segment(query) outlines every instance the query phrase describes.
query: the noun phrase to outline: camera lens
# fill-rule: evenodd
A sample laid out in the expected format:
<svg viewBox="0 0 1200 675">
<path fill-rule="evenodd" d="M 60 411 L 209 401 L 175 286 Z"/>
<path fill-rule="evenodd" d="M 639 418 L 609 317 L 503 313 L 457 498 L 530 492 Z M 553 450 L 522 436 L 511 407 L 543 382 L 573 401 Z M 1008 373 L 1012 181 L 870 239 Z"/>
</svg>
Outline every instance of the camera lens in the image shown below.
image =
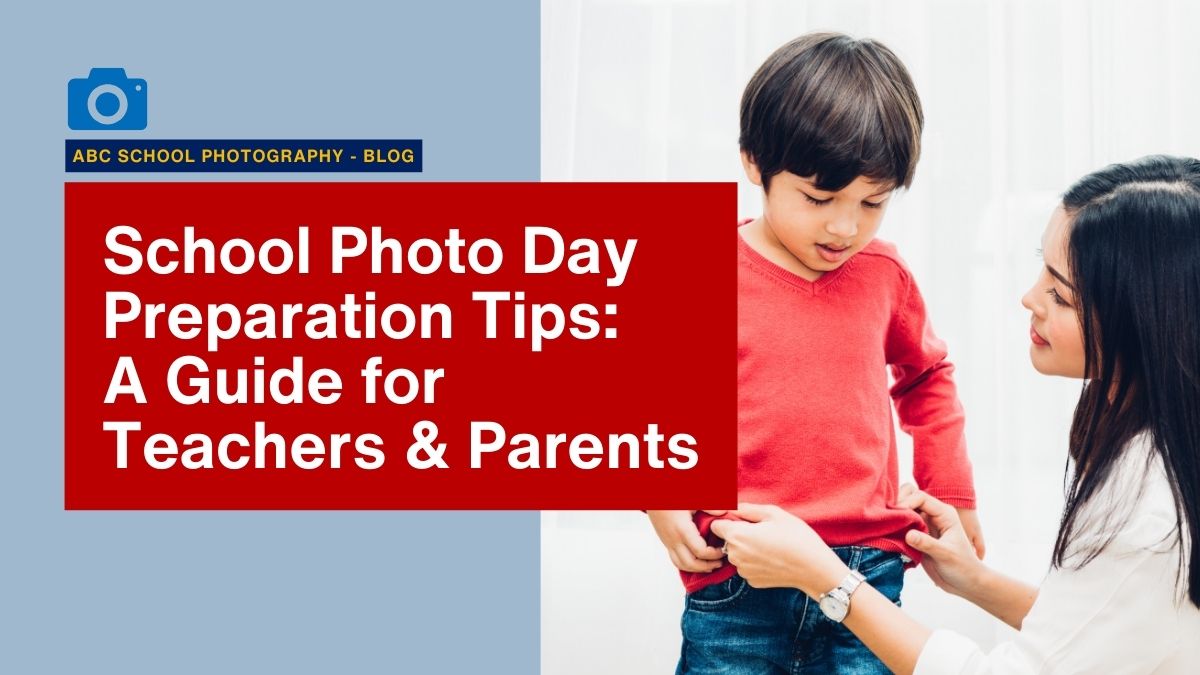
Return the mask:
<svg viewBox="0 0 1200 675">
<path fill-rule="evenodd" d="M 124 91 L 113 84 L 101 84 L 93 89 L 87 100 L 87 109 L 93 120 L 100 124 L 111 125 L 120 121 L 125 115 L 128 109 L 128 101 Z M 97 108 L 97 100 L 106 93 L 116 97 L 118 104 L 116 112 L 109 115 L 104 114 Z"/>
</svg>

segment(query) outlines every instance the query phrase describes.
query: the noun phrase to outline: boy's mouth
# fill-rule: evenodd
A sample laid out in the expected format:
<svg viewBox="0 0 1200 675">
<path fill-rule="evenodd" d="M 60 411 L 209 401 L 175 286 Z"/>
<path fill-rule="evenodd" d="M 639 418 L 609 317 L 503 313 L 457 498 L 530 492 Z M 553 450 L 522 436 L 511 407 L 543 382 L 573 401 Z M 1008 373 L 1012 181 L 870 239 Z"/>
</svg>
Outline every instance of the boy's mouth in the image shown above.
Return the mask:
<svg viewBox="0 0 1200 675">
<path fill-rule="evenodd" d="M 827 262 L 834 263 L 839 262 L 845 258 L 850 246 L 838 247 L 831 245 L 821 244 L 817 244 L 818 254 Z"/>
</svg>

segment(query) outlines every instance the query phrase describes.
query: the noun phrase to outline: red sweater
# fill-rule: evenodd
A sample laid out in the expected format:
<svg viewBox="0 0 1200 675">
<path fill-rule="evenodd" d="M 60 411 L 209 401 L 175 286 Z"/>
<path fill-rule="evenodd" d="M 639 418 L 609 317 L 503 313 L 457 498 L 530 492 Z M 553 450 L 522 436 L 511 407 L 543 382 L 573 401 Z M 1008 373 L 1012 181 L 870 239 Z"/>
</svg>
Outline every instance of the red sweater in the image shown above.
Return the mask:
<svg viewBox="0 0 1200 675">
<path fill-rule="evenodd" d="M 738 407 L 739 501 L 778 505 L 805 520 L 831 546 L 856 545 L 900 552 L 918 561 L 920 555 L 903 541 L 906 530 L 924 527 L 915 512 L 894 507 L 898 488 L 897 448 L 890 407 L 894 400 L 901 428 L 914 438 L 914 476 L 920 488 L 956 507 L 975 508 L 972 472 L 965 448 L 963 410 L 958 400 L 944 343 L 933 334 L 918 287 L 892 244 L 875 240 L 837 269 L 812 282 L 783 269 L 753 250 L 739 235 L 738 308 Z M 710 574 L 681 573 L 688 592 L 725 580 L 736 571 L 728 564 Z M 715 546 L 721 543 L 708 530 L 712 518 L 698 513 L 701 531 Z M 888 368 L 895 381 L 889 390 Z"/>
</svg>

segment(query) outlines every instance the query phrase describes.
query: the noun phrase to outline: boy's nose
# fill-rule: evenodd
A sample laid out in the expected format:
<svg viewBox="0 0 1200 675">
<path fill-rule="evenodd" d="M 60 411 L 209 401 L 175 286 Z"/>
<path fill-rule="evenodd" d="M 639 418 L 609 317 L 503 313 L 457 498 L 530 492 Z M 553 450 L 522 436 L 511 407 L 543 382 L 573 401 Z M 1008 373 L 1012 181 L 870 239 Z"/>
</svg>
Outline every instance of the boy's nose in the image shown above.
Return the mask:
<svg viewBox="0 0 1200 675">
<path fill-rule="evenodd" d="M 855 220 L 851 218 L 834 219 L 829 222 L 826 229 L 832 235 L 845 239 L 851 238 L 857 234 L 857 224 Z"/>
</svg>

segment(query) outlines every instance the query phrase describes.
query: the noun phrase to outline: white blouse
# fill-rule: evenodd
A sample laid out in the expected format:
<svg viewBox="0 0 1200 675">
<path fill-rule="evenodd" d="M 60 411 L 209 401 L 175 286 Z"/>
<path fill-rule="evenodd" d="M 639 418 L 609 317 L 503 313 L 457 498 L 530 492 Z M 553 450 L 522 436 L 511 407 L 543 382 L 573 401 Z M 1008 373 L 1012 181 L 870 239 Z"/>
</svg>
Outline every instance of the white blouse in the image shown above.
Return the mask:
<svg viewBox="0 0 1200 675">
<path fill-rule="evenodd" d="M 935 630 L 920 656 L 915 671 L 916 675 L 966 674 L 1091 673 L 1115 674 L 1150 673 L 1166 675 L 1200 673 L 1200 610 L 1186 598 L 1187 565 L 1180 566 L 1180 544 L 1176 535 L 1176 509 L 1160 458 L 1150 450 L 1147 434 L 1134 441 L 1107 483 L 1088 508 L 1088 515 L 1110 514 L 1119 529 L 1103 552 L 1081 569 L 1051 569 L 1040 586 L 1039 594 L 1015 639 L 984 653 L 974 642 L 949 630 Z M 1101 534 L 1079 538 L 1076 551 L 1107 537 Z"/>
</svg>

